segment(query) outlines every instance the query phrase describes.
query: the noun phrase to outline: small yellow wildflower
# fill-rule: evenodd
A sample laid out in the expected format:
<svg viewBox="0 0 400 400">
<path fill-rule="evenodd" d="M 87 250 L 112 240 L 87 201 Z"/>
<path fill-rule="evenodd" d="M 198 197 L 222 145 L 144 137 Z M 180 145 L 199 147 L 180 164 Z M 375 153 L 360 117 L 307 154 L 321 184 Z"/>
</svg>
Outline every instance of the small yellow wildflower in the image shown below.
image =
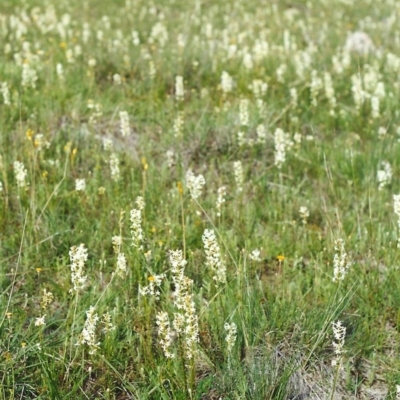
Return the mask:
<svg viewBox="0 0 400 400">
<path fill-rule="evenodd" d="M 178 181 L 177 186 L 179 194 L 182 195 L 183 193 L 183 187 L 182 182 Z"/>
<path fill-rule="evenodd" d="M 33 130 L 29 128 L 26 132 L 26 136 L 28 140 L 32 141 L 32 138 L 34 134 L 34 131 Z"/>
</svg>

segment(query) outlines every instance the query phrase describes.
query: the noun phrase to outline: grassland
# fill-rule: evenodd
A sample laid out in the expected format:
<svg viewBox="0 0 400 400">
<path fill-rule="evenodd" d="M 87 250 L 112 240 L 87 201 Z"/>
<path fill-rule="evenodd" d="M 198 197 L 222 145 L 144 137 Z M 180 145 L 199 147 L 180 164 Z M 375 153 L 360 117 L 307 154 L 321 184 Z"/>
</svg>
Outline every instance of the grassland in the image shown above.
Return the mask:
<svg viewBox="0 0 400 400">
<path fill-rule="evenodd" d="M 399 231 L 400 111 L 400 3 L 391 0 L 271 1 L 132 0 L 116 1 L 2 0 L 0 8 L 0 399 L 394 399 L 400 396 L 399 330 L 400 326 Z"/>
</svg>

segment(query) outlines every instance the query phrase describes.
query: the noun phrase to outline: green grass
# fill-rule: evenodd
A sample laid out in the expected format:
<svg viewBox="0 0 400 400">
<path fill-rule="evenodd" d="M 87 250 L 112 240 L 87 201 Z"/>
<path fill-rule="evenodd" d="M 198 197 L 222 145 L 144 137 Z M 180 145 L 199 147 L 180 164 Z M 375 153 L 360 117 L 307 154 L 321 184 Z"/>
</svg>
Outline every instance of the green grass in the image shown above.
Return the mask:
<svg viewBox="0 0 400 400">
<path fill-rule="evenodd" d="M 390 62 L 389 53 L 399 53 L 399 28 L 387 22 L 399 12 L 394 2 L 386 0 L 372 6 L 369 1 L 299 2 L 183 1 L 64 1 L 4 0 L 0 6 L 0 83 L 7 82 L 10 104 L 0 97 L 0 399 L 334 399 L 395 399 L 400 380 L 399 341 L 400 318 L 398 226 L 392 197 L 399 192 L 399 67 Z M 186 347 L 187 332 L 171 334 L 172 359 L 164 356 L 156 320 L 160 312 L 168 313 L 172 331 L 175 314 L 185 315 L 185 327 L 191 328 L 189 304 L 194 306 L 198 324 L 198 341 Z M 214 229 L 227 278 L 218 283 L 207 261 L 202 236 L 206 229 Z M 81 290 L 72 291 L 70 249 L 83 243 L 89 252 L 83 270 L 88 279 Z M 342 54 L 349 32 L 358 30 L 367 32 L 375 46 L 368 55 Z M 177 308 L 177 290 L 182 282 L 170 262 L 170 250 L 182 250 L 187 263 L 183 274 L 192 280 L 184 290 L 186 309 Z M 336 239 L 343 239 L 351 266 L 342 282 L 333 282 Z M 347 330 L 338 370 L 330 364 L 334 358 L 332 322 L 342 321 Z M 130 216 L 140 195 L 146 204 L 141 212 L 142 242 L 133 247 Z M 80 342 L 90 306 L 98 316 L 93 346 Z M 287 134 L 285 161 L 277 167 L 274 134 L 279 127 Z M 189 169 L 206 180 L 199 197 L 192 200 L 186 176 Z M 365 101 L 358 110 L 352 92 L 352 75 L 362 76 Z M 378 117 L 372 117 L 371 98 L 379 81 L 385 86 Z M 256 78 L 268 84 L 261 111 L 250 86 Z M 378 173 L 384 160 L 392 167 L 392 179 L 379 190 Z M 23 86 L 22 70 L 24 62 L 37 72 L 35 87 Z M 333 114 L 324 86 L 324 73 L 331 74 L 336 104 Z M 138 292 L 164 273 L 157 297 Z M 240 127 L 240 99 L 249 99 L 249 125 Z M 128 111 L 131 135 L 121 137 L 119 111 Z M 225 323 L 236 323 L 237 337 L 230 352 L 226 338 Z M 27 170 L 26 186 L 19 188 L 14 161 L 22 162 Z M 322 82 L 313 107 L 310 86 L 313 69 Z M 233 90 L 224 94 L 220 77 L 225 70 L 234 79 Z M 175 97 L 175 76 L 183 76 L 185 91 L 183 102 Z M 119 179 L 113 179 L 109 163 L 112 152 L 119 159 Z M 239 191 L 233 166 L 239 160 L 243 169 L 243 188 Z M 219 216 L 216 205 L 219 187 L 226 187 L 226 199 Z M 126 256 L 127 272 L 120 274 L 116 270 L 118 251 Z M 266 141 L 257 142 L 257 125 L 265 125 Z M 104 334 L 103 315 L 109 315 L 114 329 Z M 175 135 L 174 124 L 180 112 L 184 116 L 180 134 Z M 43 290 L 53 293 L 53 301 L 43 308 Z M 86 179 L 85 191 L 75 191 L 75 179 Z M 243 58 L 246 53 L 253 54 L 253 68 L 246 68 Z M 304 224 L 298 209 L 306 205 L 310 215 Z M 94 108 L 88 108 L 89 101 L 100 105 L 100 112 L 93 121 Z M 254 47 L 268 42 L 268 52 L 260 55 Z M 112 237 L 122 236 L 120 249 L 113 249 Z M 290 90 L 297 89 L 297 106 L 292 105 Z M 104 149 L 103 138 L 112 139 L 112 150 Z M 134 45 L 131 33 L 137 30 L 141 44 Z M 247 144 L 238 144 L 238 131 L 243 131 Z M 286 64 L 283 82 L 275 71 Z M 45 315 L 45 326 L 35 326 L 36 319 Z M 63 81 L 57 74 L 57 64 L 63 64 Z M 120 74 L 122 85 L 114 83 L 113 74 Z M 169 164 L 167 152 L 172 150 L 173 162 Z M 67 52 L 72 50 L 73 62 L 68 62 Z M 258 248 L 259 260 L 250 255 Z M 340 71 L 334 56 L 343 64 Z"/>
</svg>

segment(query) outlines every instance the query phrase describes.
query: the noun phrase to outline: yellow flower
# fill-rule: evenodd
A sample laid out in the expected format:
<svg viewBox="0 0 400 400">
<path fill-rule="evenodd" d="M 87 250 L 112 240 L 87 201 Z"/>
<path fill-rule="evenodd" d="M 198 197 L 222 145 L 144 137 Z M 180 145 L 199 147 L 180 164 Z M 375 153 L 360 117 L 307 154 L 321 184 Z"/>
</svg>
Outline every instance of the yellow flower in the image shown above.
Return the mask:
<svg viewBox="0 0 400 400">
<path fill-rule="evenodd" d="M 26 132 L 26 135 L 27 139 L 31 141 L 34 134 L 34 131 L 32 129 L 28 129 Z"/>
<path fill-rule="evenodd" d="M 183 186 L 181 182 L 179 181 L 177 184 L 178 191 L 181 196 L 183 193 Z"/>
<path fill-rule="evenodd" d="M 149 276 L 147 279 L 151 282 L 155 281 L 155 277 L 153 276 Z"/>
<path fill-rule="evenodd" d="M 277 258 L 278 261 L 280 262 L 284 261 L 285 257 L 284 255 L 278 255 Z"/>
</svg>

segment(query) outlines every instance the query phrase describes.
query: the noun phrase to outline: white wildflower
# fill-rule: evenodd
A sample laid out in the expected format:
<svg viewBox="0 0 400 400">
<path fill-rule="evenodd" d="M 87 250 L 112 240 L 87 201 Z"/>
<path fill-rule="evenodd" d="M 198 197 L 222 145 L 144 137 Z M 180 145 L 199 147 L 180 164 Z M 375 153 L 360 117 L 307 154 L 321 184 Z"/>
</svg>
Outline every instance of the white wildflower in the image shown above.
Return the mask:
<svg viewBox="0 0 400 400">
<path fill-rule="evenodd" d="M 221 77 L 221 87 L 222 91 L 225 96 L 233 90 L 233 80 L 231 76 L 225 71 L 223 71 Z"/>
<path fill-rule="evenodd" d="M 383 188 L 391 183 L 392 179 L 392 170 L 391 166 L 388 162 L 384 161 L 383 160 L 381 164 L 383 168 L 377 171 L 378 190 L 382 190 Z"/>
<path fill-rule="evenodd" d="M 205 265 L 212 271 L 213 275 L 213 279 L 218 283 L 226 283 L 226 267 L 221 255 L 220 248 L 217 239 L 213 230 L 207 229 L 203 232 L 202 238 L 206 255 L 206 261 Z"/>
<path fill-rule="evenodd" d="M 243 181 L 244 183 L 243 169 L 241 161 L 235 161 L 233 164 L 234 175 L 236 184 L 237 192 L 239 192 L 239 193 L 243 191 Z"/>
<path fill-rule="evenodd" d="M 299 210 L 299 212 L 303 225 L 307 225 L 307 221 L 309 216 L 309 211 L 307 207 L 303 206 L 301 206 Z"/>
<path fill-rule="evenodd" d="M 75 182 L 75 190 L 78 191 L 85 191 L 86 187 L 86 184 L 85 179 L 76 179 Z"/>
<path fill-rule="evenodd" d="M 10 95 L 9 88 L 7 82 L 2 82 L 0 91 L 1 91 L 3 97 L 4 105 L 9 106 L 11 105 Z"/>
<path fill-rule="evenodd" d="M 261 262 L 262 260 L 260 256 L 261 255 L 261 251 L 259 249 L 255 249 L 249 254 L 249 258 L 253 261 L 257 262 Z"/>
<path fill-rule="evenodd" d="M 168 167 L 171 168 L 175 165 L 175 155 L 174 151 L 170 150 L 169 149 L 166 153 L 166 159 Z"/>
<path fill-rule="evenodd" d="M 28 173 L 23 163 L 18 161 L 14 161 L 13 167 L 14 169 L 15 178 L 17 183 L 18 188 L 22 188 L 27 186 L 26 177 L 27 179 L 27 173 Z"/>
<path fill-rule="evenodd" d="M 36 70 L 27 63 L 22 64 L 22 79 L 21 84 L 23 87 L 35 89 L 38 78 Z"/>
<path fill-rule="evenodd" d="M 119 159 L 116 153 L 112 153 L 109 160 L 111 175 L 111 179 L 116 182 L 119 181 L 120 177 L 119 160 Z"/>
<path fill-rule="evenodd" d="M 200 174 L 196 176 L 192 171 L 193 170 L 189 169 L 186 174 L 186 183 L 190 193 L 191 197 L 195 200 L 196 200 L 201 196 L 202 192 L 202 190 L 206 182 L 204 176 Z"/>
<path fill-rule="evenodd" d="M 344 345 L 346 333 L 346 328 L 343 326 L 341 321 L 336 321 L 338 322 L 332 322 L 333 333 L 335 341 L 333 342 L 332 343 L 334 349 L 335 357 L 332 361 L 332 366 L 339 366 L 342 359 L 344 352 L 345 354 Z"/>
<path fill-rule="evenodd" d="M 398 218 L 398 221 L 397 221 L 399 232 L 400 230 L 400 194 L 396 194 L 398 195 L 393 195 L 393 200 L 394 212 Z M 400 237 L 399 237 L 397 245 L 398 248 L 400 248 Z"/>
<path fill-rule="evenodd" d="M 161 294 L 159 289 L 161 286 L 162 282 L 165 277 L 165 274 L 161 274 L 157 275 L 153 275 L 148 277 L 149 285 L 148 285 L 144 287 L 139 287 L 139 291 L 140 295 L 145 296 L 153 296 L 157 299 L 159 299 L 160 295 Z"/>
<path fill-rule="evenodd" d="M 249 110 L 248 112 L 249 100 L 247 99 L 242 99 L 240 100 L 239 109 L 239 117 L 240 125 L 243 126 L 248 126 L 249 124 Z"/>
<path fill-rule="evenodd" d="M 63 65 L 61 63 L 57 63 L 56 67 L 56 71 L 58 78 L 61 81 L 59 82 L 64 82 L 65 80 Z"/>
<path fill-rule="evenodd" d="M 275 154 L 275 165 L 280 169 L 284 163 L 286 159 L 286 149 L 291 147 L 292 145 L 293 147 L 293 142 L 289 139 L 289 135 L 282 130 L 281 128 L 277 128 L 274 134 Z"/>
<path fill-rule="evenodd" d="M 256 128 L 257 138 L 257 143 L 260 144 L 265 144 L 267 139 L 267 132 L 265 127 L 263 124 L 259 124 Z"/>
<path fill-rule="evenodd" d="M 92 305 L 86 312 L 86 320 L 81 334 L 78 340 L 77 345 L 81 345 L 86 344 L 89 346 L 89 354 L 94 354 L 99 347 L 100 343 L 96 341 L 96 326 L 99 319 L 98 315 L 94 313 L 96 308 Z"/>
<path fill-rule="evenodd" d="M 346 275 L 348 271 L 352 264 L 352 263 L 347 254 L 345 250 L 344 242 L 341 238 L 335 241 L 335 253 L 334 257 L 333 262 L 334 271 L 333 282 L 343 281 Z"/>
<path fill-rule="evenodd" d="M 218 188 L 218 195 L 216 204 L 217 216 L 220 217 L 221 215 L 221 211 L 222 207 L 226 200 L 225 201 L 226 193 L 226 187 L 224 186 L 222 186 Z"/>
<path fill-rule="evenodd" d="M 118 86 L 122 84 L 122 79 L 120 74 L 116 73 L 113 76 L 113 83 Z"/>
<path fill-rule="evenodd" d="M 170 326 L 170 323 L 168 315 L 166 312 L 159 312 L 156 316 L 156 323 L 158 327 L 158 334 L 160 338 L 160 343 L 164 353 L 165 357 L 170 358 L 174 358 L 174 354 L 172 353 L 170 349 L 172 345 L 174 334 Z"/>
<path fill-rule="evenodd" d="M 45 326 L 46 324 L 45 319 L 46 315 L 41 316 L 43 317 L 39 317 L 35 319 L 35 326 Z"/>
<path fill-rule="evenodd" d="M 226 335 L 225 340 L 227 343 L 227 349 L 228 353 L 230 353 L 236 341 L 237 333 L 237 328 L 236 324 L 232 322 L 233 323 L 225 323 L 224 328 L 227 333 L 227 337 Z"/>
<path fill-rule="evenodd" d="M 181 76 L 176 76 L 175 81 L 175 96 L 178 102 L 179 101 L 183 101 L 184 97 L 184 88 L 183 77 Z"/>
<path fill-rule="evenodd" d="M 125 111 L 121 111 L 119 112 L 120 122 L 120 131 L 122 136 L 125 137 L 130 135 L 130 129 L 129 116 L 127 112 Z"/>
<path fill-rule="evenodd" d="M 177 138 L 181 138 L 183 133 L 184 121 L 184 113 L 183 111 L 179 111 L 175 119 L 173 124 L 173 128 L 174 136 Z"/>
<path fill-rule="evenodd" d="M 266 94 L 268 88 L 268 84 L 258 79 L 256 79 L 252 81 L 253 82 L 249 85 L 249 89 L 253 92 L 253 94 L 256 99 L 260 99 L 262 97 Z"/>
<path fill-rule="evenodd" d="M 87 260 L 88 256 L 88 252 L 84 244 L 80 244 L 78 247 L 76 246 L 71 247 L 69 254 L 71 263 L 71 281 L 74 287 L 69 291 L 73 291 L 77 292 L 78 290 L 83 288 L 86 282 L 87 278 L 84 274 L 84 265 Z"/>
<path fill-rule="evenodd" d="M 335 114 L 335 110 L 337 102 L 336 101 L 335 92 L 333 86 L 332 78 L 329 72 L 325 72 L 324 77 L 324 81 L 325 95 L 327 99 L 331 109 L 330 108 L 330 113 L 333 117 Z"/>
<path fill-rule="evenodd" d="M 125 277 L 127 272 L 127 262 L 124 253 L 119 252 L 117 256 L 117 260 L 116 271 L 117 275 L 121 277 Z"/>
<path fill-rule="evenodd" d="M 293 109 L 297 108 L 298 104 L 298 95 L 297 90 L 296 88 L 292 88 L 290 89 L 291 105 Z"/>
<path fill-rule="evenodd" d="M 362 56 L 364 56 L 373 51 L 374 51 L 374 46 L 372 41 L 368 34 L 359 30 L 348 35 L 345 46 L 345 49 L 349 52 L 353 52 L 357 53 Z"/>
<path fill-rule="evenodd" d="M 103 326 L 102 330 L 103 334 L 107 336 L 110 332 L 114 331 L 116 328 L 112 323 L 111 318 L 112 318 L 110 313 L 108 312 L 106 312 L 102 317 L 100 322 Z"/>
<path fill-rule="evenodd" d="M 142 222 L 142 204 L 139 199 L 139 208 L 137 209 L 132 209 L 130 212 L 131 229 L 132 241 L 132 245 L 140 250 L 143 248 L 141 244 L 144 238 L 141 224 Z"/>
<path fill-rule="evenodd" d="M 318 72 L 314 69 L 311 73 L 310 93 L 311 103 L 312 106 L 315 107 L 317 106 L 317 98 L 319 93 L 323 87 L 323 83 L 321 78 L 318 76 Z"/>
<path fill-rule="evenodd" d="M 48 306 L 49 305 L 53 302 L 54 298 L 54 294 L 48 291 L 44 288 L 43 291 L 41 300 L 40 304 L 42 309 L 46 310 Z"/>
<path fill-rule="evenodd" d="M 380 101 L 379 97 L 375 96 L 371 96 L 371 117 L 374 119 L 376 119 L 380 117 Z"/>
</svg>

